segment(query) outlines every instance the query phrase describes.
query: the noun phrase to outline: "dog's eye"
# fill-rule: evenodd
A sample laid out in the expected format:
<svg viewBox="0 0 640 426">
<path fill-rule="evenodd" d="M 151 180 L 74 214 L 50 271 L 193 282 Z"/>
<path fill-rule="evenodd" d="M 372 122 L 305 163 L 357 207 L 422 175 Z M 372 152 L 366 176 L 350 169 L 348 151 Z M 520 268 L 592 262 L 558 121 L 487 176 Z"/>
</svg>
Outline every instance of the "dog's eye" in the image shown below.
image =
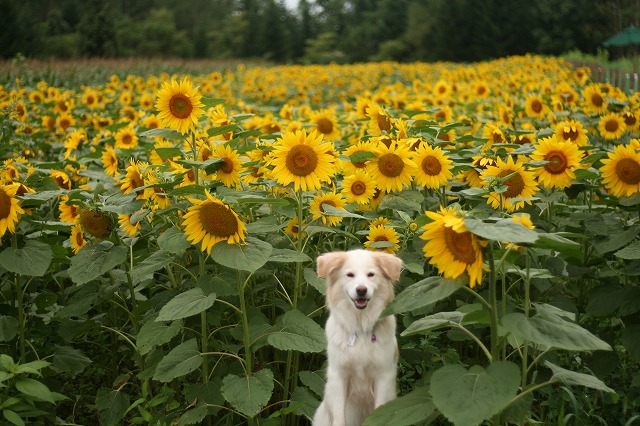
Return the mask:
<svg viewBox="0 0 640 426">
<path fill-rule="evenodd" d="M 350 278 L 353 278 L 355 276 L 353 272 L 349 272 L 345 274 L 347 275 L 346 276 Z"/>
<path fill-rule="evenodd" d="M 374 272 L 370 272 L 366 275 L 370 278 L 372 277 L 376 275 L 375 274 Z"/>
</svg>

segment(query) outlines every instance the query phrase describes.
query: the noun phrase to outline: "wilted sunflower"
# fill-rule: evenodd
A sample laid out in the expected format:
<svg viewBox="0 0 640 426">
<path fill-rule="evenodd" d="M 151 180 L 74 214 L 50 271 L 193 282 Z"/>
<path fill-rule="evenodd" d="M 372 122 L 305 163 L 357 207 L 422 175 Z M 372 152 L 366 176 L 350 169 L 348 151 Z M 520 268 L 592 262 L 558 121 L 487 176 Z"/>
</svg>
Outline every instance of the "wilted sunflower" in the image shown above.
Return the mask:
<svg viewBox="0 0 640 426">
<path fill-rule="evenodd" d="M 520 199 L 532 197 L 538 190 L 534 173 L 525 169 L 522 161 L 514 162 L 513 156 L 508 156 L 506 162 L 499 158 L 497 158 L 495 166 L 489 166 L 480 174 L 487 185 L 492 179 L 509 177 L 498 186 L 507 188 L 504 192 L 498 192 L 492 189 L 489 194 L 484 196 L 489 204 L 495 209 L 501 208 L 509 212 L 523 208 L 526 203 L 531 205 L 531 200 L 523 200 L 512 203 L 510 199 Z"/>
<path fill-rule="evenodd" d="M 332 193 L 325 193 L 316 195 L 310 205 L 313 219 L 316 220 L 320 219 L 323 224 L 330 226 L 334 226 L 342 221 L 343 217 L 339 216 L 324 215 L 324 204 L 339 209 L 344 209 L 345 204 L 345 199 L 340 194 Z"/>
<path fill-rule="evenodd" d="M 10 184 L 0 186 L 0 238 L 5 234 L 7 230 L 11 233 L 15 233 L 15 227 L 19 220 L 21 215 L 26 212 L 19 206 L 19 201 L 15 196 L 21 185 L 20 183 L 12 183 Z"/>
<path fill-rule="evenodd" d="M 620 116 L 614 113 L 610 113 L 601 117 L 598 124 L 598 128 L 601 136 L 606 140 L 615 140 L 621 138 L 626 130 L 625 120 Z"/>
<path fill-rule="evenodd" d="M 445 208 L 441 206 L 439 212 L 425 211 L 426 215 L 433 221 L 423 226 L 425 232 L 419 237 L 427 242 L 423 248 L 424 256 L 429 259 L 429 264 L 436 265 L 440 273 L 446 278 L 457 278 L 466 272 L 469 277 L 469 286 L 473 288 L 482 281 L 483 261 L 483 255 L 487 242 L 467 230 L 463 220 L 455 206 Z"/>
<path fill-rule="evenodd" d="M 114 149 L 110 146 L 106 146 L 101 156 L 101 161 L 106 174 L 109 176 L 114 177 L 118 174 L 118 158 L 117 154 Z"/>
<path fill-rule="evenodd" d="M 588 135 L 582 124 L 576 120 L 566 120 L 557 124 L 555 128 L 555 134 L 559 141 L 571 142 L 580 147 L 586 145 L 588 141 Z"/>
<path fill-rule="evenodd" d="M 534 145 L 535 151 L 530 154 L 530 159 L 534 161 L 547 161 L 550 162 L 534 170 L 539 182 L 545 187 L 549 189 L 554 188 L 565 188 L 570 187 L 575 176 L 574 170 L 581 165 L 580 164 L 583 154 L 575 143 L 559 141 L 555 135 L 541 139 Z"/>
<path fill-rule="evenodd" d="M 221 201 L 215 198 L 206 190 L 206 200 L 191 200 L 194 205 L 188 208 L 182 219 L 182 224 L 184 228 L 188 241 L 195 245 L 201 242 L 201 250 L 210 254 L 212 247 L 216 244 L 224 241 L 230 244 L 242 244 L 245 240 L 246 226 L 239 219 L 236 213 L 227 205 Z"/>
<path fill-rule="evenodd" d="M 138 162 L 132 158 L 130 160 L 130 164 L 126 169 L 126 175 L 116 183 L 120 185 L 120 189 L 123 194 L 127 194 L 145 185 L 144 178 L 142 174 L 141 169 L 147 166 L 148 163 Z M 143 191 L 139 191 L 137 198 L 142 200 L 144 193 L 143 195 Z"/>
<path fill-rule="evenodd" d="M 640 192 L 640 154 L 630 143 L 629 145 L 616 145 L 612 153 L 608 153 L 608 158 L 601 160 L 604 165 L 600 169 L 603 179 L 604 186 L 616 197 L 630 196 L 636 193 Z"/>
<path fill-rule="evenodd" d="M 386 192 L 399 191 L 410 185 L 418 167 L 411 159 L 411 153 L 407 145 L 401 145 L 394 142 L 387 146 L 383 143 L 379 143 L 374 150 L 376 157 L 367 164 L 367 171 L 376 182 L 379 188 Z"/>
<path fill-rule="evenodd" d="M 361 204 L 363 205 L 368 203 L 374 196 L 376 188 L 376 182 L 363 170 L 356 170 L 354 173 L 345 177 L 341 186 L 342 188 L 341 195 L 346 198 L 347 202 Z"/>
<path fill-rule="evenodd" d="M 110 235 L 114 225 L 112 217 L 108 213 L 104 212 L 97 208 L 81 208 L 79 211 L 79 217 L 78 221 L 87 233 L 97 238 L 105 238 Z"/>
<path fill-rule="evenodd" d="M 155 105 L 158 111 L 158 117 L 163 125 L 176 130 L 183 134 L 194 128 L 198 121 L 198 117 L 204 114 L 203 105 L 201 101 L 201 95 L 198 90 L 194 88 L 190 80 L 185 77 L 182 81 L 178 82 L 174 79 L 170 82 L 164 82 L 157 95 L 158 99 Z"/>
<path fill-rule="evenodd" d="M 332 154 L 334 148 L 333 143 L 323 141 L 323 136 L 314 131 L 307 135 L 305 129 L 294 132 L 286 132 L 274 142 L 274 149 L 271 153 L 269 163 L 274 166 L 271 175 L 281 185 L 285 186 L 293 183 L 295 190 L 311 191 L 319 189 L 323 182 L 330 181 L 335 172 L 334 162 L 335 158 Z"/>
<path fill-rule="evenodd" d="M 399 237 L 395 229 L 381 225 L 369 227 L 369 232 L 367 236 L 367 240 L 364 244 L 365 248 L 372 251 L 378 251 L 390 253 L 395 253 L 400 248 L 399 243 Z"/>
<path fill-rule="evenodd" d="M 82 231 L 82 227 L 79 223 L 72 226 L 71 231 L 70 241 L 72 250 L 73 250 L 74 254 L 77 254 L 79 250 L 87 244 L 87 242 Z"/>
<path fill-rule="evenodd" d="M 446 154 L 438 147 L 433 147 L 429 145 L 423 144 L 416 149 L 413 155 L 412 159 L 418 166 L 415 178 L 416 184 L 431 189 L 436 189 L 446 184 L 452 177 L 452 162 Z"/>
</svg>

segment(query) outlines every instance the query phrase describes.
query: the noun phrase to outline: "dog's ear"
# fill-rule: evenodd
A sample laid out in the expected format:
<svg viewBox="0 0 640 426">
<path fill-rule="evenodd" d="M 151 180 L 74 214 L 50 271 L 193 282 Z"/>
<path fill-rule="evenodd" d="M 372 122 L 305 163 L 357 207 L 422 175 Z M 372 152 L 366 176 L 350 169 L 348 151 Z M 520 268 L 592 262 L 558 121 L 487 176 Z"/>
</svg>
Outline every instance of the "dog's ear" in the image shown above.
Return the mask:
<svg viewBox="0 0 640 426">
<path fill-rule="evenodd" d="M 317 275 L 320 277 L 324 277 L 330 274 L 334 270 L 338 268 L 342 265 L 344 261 L 346 256 L 346 252 L 331 252 L 318 256 L 316 260 L 317 266 Z"/>
<path fill-rule="evenodd" d="M 401 259 L 394 255 L 388 253 L 382 252 L 373 252 L 375 260 L 384 273 L 393 281 L 397 281 L 400 277 L 401 272 L 403 263 Z"/>
</svg>

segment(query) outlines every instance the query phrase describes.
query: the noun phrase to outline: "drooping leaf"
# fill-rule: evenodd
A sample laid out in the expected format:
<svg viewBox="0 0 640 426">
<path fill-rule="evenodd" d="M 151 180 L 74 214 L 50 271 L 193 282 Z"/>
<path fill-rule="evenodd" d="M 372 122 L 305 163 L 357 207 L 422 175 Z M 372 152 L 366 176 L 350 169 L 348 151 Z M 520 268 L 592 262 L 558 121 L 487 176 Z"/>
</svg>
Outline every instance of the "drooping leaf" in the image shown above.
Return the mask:
<svg viewBox="0 0 640 426">
<path fill-rule="evenodd" d="M 158 147 L 154 149 L 156 150 L 155 151 L 162 160 L 170 159 L 176 157 L 181 157 L 183 153 L 181 149 L 176 147 Z"/>
<path fill-rule="evenodd" d="M 136 345 L 140 353 L 144 355 L 151 351 L 154 347 L 162 345 L 168 342 L 179 333 L 181 329 L 181 325 L 180 321 L 173 321 L 168 326 L 165 322 L 148 321 L 143 324 L 138 333 L 136 340 Z"/>
<path fill-rule="evenodd" d="M 161 309 L 155 321 L 168 321 L 180 319 L 195 315 L 211 307 L 214 303 L 216 299 L 215 292 L 206 296 L 202 289 L 196 287 L 179 294 L 173 298 L 165 305 Z"/>
<path fill-rule="evenodd" d="M 323 395 L 324 389 L 326 382 L 323 371 L 318 372 L 306 371 L 301 371 L 299 374 L 300 381 L 311 390 L 318 396 L 320 397 Z"/>
<path fill-rule="evenodd" d="M 464 224 L 468 231 L 485 239 L 513 243 L 534 243 L 538 238 L 537 232 L 519 223 L 509 219 L 501 219 L 495 222 L 488 222 L 470 218 L 464 218 Z"/>
<path fill-rule="evenodd" d="M 475 426 L 501 412 L 511 401 L 516 394 L 520 384 L 520 372 L 517 365 L 506 361 L 498 361 L 490 365 L 486 370 L 480 366 L 473 366 L 468 370 L 461 365 L 452 364 L 443 366 L 432 374 L 430 391 L 436 408 L 456 426 Z"/>
<path fill-rule="evenodd" d="M 25 377 L 21 377 L 16 380 L 15 385 L 16 389 L 20 392 L 24 394 L 42 401 L 54 403 L 54 398 L 52 393 L 46 385 L 41 382 L 37 380 Z"/>
<path fill-rule="evenodd" d="M 355 213 L 352 213 L 344 209 L 337 208 L 327 203 L 323 203 L 321 207 L 324 215 L 329 216 L 344 217 L 348 217 L 362 219 L 367 219 L 363 216 Z"/>
<path fill-rule="evenodd" d="M 306 282 L 317 290 L 324 295 L 326 294 L 326 284 L 324 279 L 318 277 L 316 271 L 310 268 L 304 268 L 303 275 Z"/>
<path fill-rule="evenodd" d="M 19 324 L 18 320 L 10 316 L 0 315 L 0 342 L 7 342 L 12 340 L 16 336 L 19 329 Z"/>
<path fill-rule="evenodd" d="M 147 137 L 161 137 L 165 139 L 172 140 L 180 140 L 185 138 L 186 136 L 181 134 L 177 131 L 172 129 L 164 128 L 152 128 L 154 129 L 147 130 L 141 133 L 140 132 L 140 136 Z"/>
<path fill-rule="evenodd" d="M 48 244 L 33 240 L 28 240 L 23 248 L 19 249 L 11 247 L 7 247 L 0 250 L 0 266 L 11 272 L 26 276 L 43 276 L 46 272 L 51 262 L 53 255 L 52 249 Z"/>
<path fill-rule="evenodd" d="M 305 387 L 297 386 L 294 390 L 289 407 L 295 407 L 294 413 L 301 416 L 303 416 L 312 419 L 320 403 L 320 401 L 312 391 Z"/>
<path fill-rule="evenodd" d="M 153 275 L 153 273 L 167 266 L 174 260 L 175 256 L 170 253 L 163 250 L 159 250 L 154 252 L 148 257 L 134 267 L 131 272 L 132 276 L 132 280 L 135 285 L 141 282 L 147 277 Z"/>
<path fill-rule="evenodd" d="M 327 347 L 327 341 L 322 327 L 316 322 L 301 312 L 295 309 L 288 311 L 278 319 L 273 332 L 266 338 L 271 346 L 285 351 L 290 350 L 304 352 L 321 352 Z"/>
<path fill-rule="evenodd" d="M 544 365 L 550 369 L 551 369 L 553 374 L 551 380 L 556 379 L 567 385 L 577 385 L 612 393 L 616 393 L 613 389 L 609 388 L 606 384 L 596 377 L 592 375 L 581 373 L 571 371 L 555 365 L 548 361 L 544 361 Z"/>
<path fill-rule="evenodd" d="M 79 350 L 68 346 L 56 346 L 52 361 L 53 369 L 59 372 L 65 372 L 74 375 L 78 374 L 84 370 L 92 361 Z"/>
<path fill-rule="evenodd" d="M 452 323 L 459 324 L 465 314 L 455 311 L 451 312 L 442 312 L 427 316 L 414 322 L 401 333 L 402 336 L 408 336 L 433 330 L 447 326 L 452 325 Z"/>
<path fill-rule="evenodd" d="M 121 391 L 104 388 L 98 390 L 96 398 L 96 406 L 99 412 L 101 425 L 106 426 L 116 426 L 121 424 L 121 421 L 124 417 L 129 406 L 129 395 Z"/>
<path fill-rule="evenodd" d="M 622 333 L 622 342 L 630 357 L 636 361 L 636 362 L 640 362 L 640 324 L 635 324 L 626 326 Z"/>
<path fill-rule="evenodd" d="M 622 259 L 631 260 L 635 260 L 640 259 L 640 241 L 635 241 L 622 249 L 614 253 L 615 256 Z"/>
<path fill-rule="evenodd" d="M 625 316 L 640 311 L 640 288 L 636 286 L 604 285 L 592 290 L 586 310 L 588 314 L 598 317 L 604 317 L 616 314 L 621 316 Z"/>
<path fill-rule="evenodd" d="M 440 276 L 436 276 L 427 278 L 411 285 L 401 292 L 388 306 L 384 311 L 382 315 L 390 315 L 400 313 L 407 312 L 424 307 L 443 299 L 449 296 L 459 289 L 465 283 L 459 280 L 446 279 Z"/>
<path fill-rule="evenodd" d="M 179 255 L 184 253 L 186 249 L 190 247 L 191 245 L 186 236 L 181 230 L 176 227 L 171 227 L 161 234 L 158 238 L 158 243 L 161 249 L 165 251 L 170 253 Z"/>
<path fill-rule="evenodd" d="M 274 386 L 273 375 L 272 371 L 268 369 L 263 369 L 250 376 L 240 377 L 232 374 L 224 377 L 221 390 L 224 397 L 230 404 L 240 412 L 252 418 L 261 411 L 266 405 L 271 397 Z"/>
<path fill-rule="evenodd" d="M 429 394 L 427 388 L 421 387 L 405 395 L 390 401 L 374 410 L 364 421 L 363 426 L 409 426 L 421 423 L 434 413 L 435 407 Z"/>
<path fill-rule="evenodd" d="M 208 413 L 208 407 L 205 405 L 200 405 L 190 409 L 183 413 L 177 420 L 176 425 L 181 426 L 185 425 L 202 424 L 203 420 L 204 420 Z"/>
<path fill-rule="evenodd" d="M 71 265 L 68 270 L 68 274 L 75 284 L 84 284 L 99 277 L 117 266 L 122 264 L 127 258 L 128 250 L 126 246 L 116 245 L 107 241 L 103 241 L 99 243 L 83 247 L 71 260 Z"/>
<path fill-rule="evenodd" d="M 270 262 L 290 263 L 311 262 L 312 260 L 307 254 L 299 252 L 294 250 L 288 249 L 278 249 L 274 248 L 269 259 Z"/>
<path fill-rule="evenodd" d="M 16 426 L 25 426 L 25 424 L 21 417 L 15 412 L 15 411 L 4 408 L 6 409 L 2 409 L 3 417 L 12 424 Z"/>
<path fill-rule="evenodd" d="M 196 339 L 194 338 L 184 342 L 173 349 L 158 363 L 153 379 L 162 382 L 169 382 L 174 379 L 185 375 L 199 368 L 203 361 L 202 356 L 198 349 Z"/>
<path fill-rule="evenodd" d="M 253 273 L 261 267 L 268 261 L 273 249 L 270 244 L 253 237 L 247 237 L 246 244 L 228 244 L 224 242 L 220 243 L 214 245 L 211 251 L 211 258 L 216 262 L 224 266 L 234 269 L 246 271 Z"/>
</svg>

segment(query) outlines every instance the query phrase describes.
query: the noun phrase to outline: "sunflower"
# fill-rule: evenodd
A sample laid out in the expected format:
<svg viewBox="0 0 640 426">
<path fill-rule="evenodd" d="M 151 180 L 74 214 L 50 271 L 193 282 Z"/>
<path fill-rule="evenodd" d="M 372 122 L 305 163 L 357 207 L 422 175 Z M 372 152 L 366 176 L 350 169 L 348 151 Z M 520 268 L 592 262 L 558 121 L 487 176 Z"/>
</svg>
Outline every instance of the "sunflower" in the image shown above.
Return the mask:
<svg viewBox="0 0 640 426">
<path fill-rule="evenodd" d="M 437 81 L 432 90 L 433 95 L 437 97 L 445 97 L 452 93 L 452 88 L 450 84 L 446 81 L 441 79 Z"/>
<path fill-rule="evenodd" d="M 20 183 L 13 183 L 0 186 L 0 238 L 5 234 L 7 230 L 12 233 L 15 233 L 15 227 L 21 216 L 25 212 L 19 205 L 19 200 L 15 197 L 17 192 L 21 185 Z"/>
<path fill-rule="evenodd" d="M 86 232 L 97 238 L 105 238 L 109 236 L 113 228 L 113 220 L 109 214 L 104 212 L 97 208 L 81 208 L 79 211 L 79 216 L 78 221 Z"/>
<path fill-rule="evenodd" d="M 341 194 L 350 203 L 355 203 L 363 205 L 367 204 L 374 196 L 376 188 L 376 183 L 364 170 L 356 170 L 354 173 L 344 178 L 341 186 L 342 188 Z"/>
<path fill-rule="evenodd" d="M 533 230 L 535 227 L 532 222 L 529 214 L 523 213 L 514 214 L 512 218 L 513 222 L 519 223 L 529 229 Z M 523 251 L 524 247 L 511 243 L 507 243 L 505 247 L 507 249 L 511 249 L 519 251 Z"/>
<path fill-rule="evenodd" d="M 605 112 L 607 108 L 608 104 L 598 84 L 591 84 L 584 89 L 582 93 L 584 98 L 585 106 L 585 110 L 594 114 L 601 114 Z"/>
<path fill-rule="evenodd" d="M 114 149 L 128 149 L 135 148 L 138 144 L 138 137 L 135 132 L 132 125 L 128 125 L 121 128 L 117 130 L 114 136 L 115 140 Z"/>
<path fill-rule="evenodd" d="M 203 105 L 201 101 L 201 95 L 197 89 L 193 87 L 189 79 L 185 77 L 181 82 L 177 82 L 174 78 L 171 82 L 164 82 L 157 95 L 158 99 L 155 105 L 158 111 L 158 117 L 163 125 L 176 130 L 183 134 L 193 129 L 198 122 L 198 117 L 204 114 Z"/>
<path fill-rule="evenodd" d="M 323 206 L 326 205 L 339 209 L 343 209 L 346 203 L 341 194 L 331 193 L 317 194 L 310 204 L 313 220 L 317 220 L 320 219 L 323 224 L 330 226 L 334 226 L 341 222 L 343 218 L 342 216 L 337 216 L 325 215 Z"/>
<path fill-rule="evenodd" d="M 550 111 L 549 110 L 548 106 L 545 105 L 543 98 L 539 95 L 535 94 L 531 94 L 526 98 L 525 103 L 525 114 L 529 117 L 540 119 L 545 118 Z"/>
<path fill-rule="evenodd" d="M 122 231 L 128 236 L 131 237 L 135 237 L 141 228 L 141 225 L 139 221 L 134 223 L 131 222 L 131 214 L 118 214 L 118 222 Z"/>
<path fill-rule="evenodd" d="M 285 132 L 274 144 L 274 149 L 271 153 L 269 163 L 275 167 L 271 172 L 272 177 L 277 180 L 278 184 L 286 186 L 293 183 L 295 190 L 311 191 L 320 189 L 322 182 L 330 181 L 335 172 L 334 159 L 332 153 L 334 148 L 333 143 L 327 143 L 323 141 L 323 137 L 314 131 L 308 134 L 303 129 L 295 132 Z"/>
<path fill-rule="evenodd" d="M 223 242 L 230 244 L 242 244 L 245 240 L 246 226 L 239 219 L 236 213 L 227 205 L 221 201 L 215 198 L 206 190 L 206 200 L 191 200 L 193 205 L 189 207 L 182 218 L 182 222 L 188 241 L 195 245 L 201 242 L 201 250 L 210 254 L 213 246 L 218 243 Z"/>
<path fill-rule="evenodd" d="M 145 128 L 150 129 L 160 128 L 161 123 L 159 119 L 156 115 L 150 115 L 146 117 L 142 120 L 142 124 Z"/>
<path fill-rule="evenodd" d="M 342 155 L 349 158 L 357 154 L 362 155 L 365 153 L 370 153 L 371 155 L 376 145 L 373 141 L 367 141 L 359 141 L 355 144 L 348 147 L 342 152 Z M 343 174 L 346 176 L 354 173 L 358 170 L 366 170 L 367 160 L 357 161 L 349 161 L 340 161 Z"/>
<path fill-rule="evenodd" d="M 147 164 L 142 162 L 137 162 L 132 158 L 130 160 L 130 164 L 126 169 L 126 175 L 116 183 L 120 185 L 120 189 L 123 194 L 127 194 L 131 192 L 144 185 L 145 185 L 144 178 L 141 169 L 147 166 Z M 137 198 L 140 199 L 143 197 L 143 193 L 141 190 Z"/>
<path fill-rule="evenodd" d="M 580 147 L 586 145 L 588 141 L 588 135 L 582 124 L 576 120 L 566 120 L 557 124 L 555 128 L 555 134 L 559 141 L 572 142 Z"/>
<path fill-rule="evenodd" d="M 211 154 L 211 158 L 219 158 L 223 160 L 223 162 L 218 170 L 216 174 L 216 178 L 223 183 L 224 186 L 231 188 L 237 187 L 240 183 L 240 172 L 243 167 L 243 163 L 237 151 L 232 149 L 228 144 L 219 144 L 215 146 L 214 150 Z"/>
<path fill-rule="evenodd" d="M 65 157 L 68 158 L 72 151 L 77 150 L 81 143 L 86 140 L 87 135 L 84 129 L 79 129 L 70 133 L 66 136 L 64 144 L 64 148 L 66 148 Z"/>
<path fill-rule="evenodd" d="M 424 232 L 419 238 L 428 241 L 423 248 L 424 257 L 429 258 L 429 264 L 435 265 L 445 278 L 457 278 L 466 272 L 469 278 L 469 286 L 473 288 L 482 281 L 483 263 L 483 253 L 488 241 L 481 239 L 466 229 L 463 218 L 455 206 L 445 208 L 441 206 L 439 213 L 427 211 L 424 213 L 433 221 L 423 226 Z"/>
<path fill-rule="evenodd" d="M 114 177 L 118 174 L 118 157 L 114 149 L 110 146 L 106 146 L 101 156 L 101 161 L 106 174 L 109 176 Z"/>
<path fill-rule="evenodd" d="M 409 186 L 418 168 L 414 161 L 411 160 L 411 153 L 407 145 L 403 145 L 393 142 L 388 146 L 380 142 L 373 152 L 377 158 L 369 162 L 367 166 L 367 171 L 376 182 L 379 188 L 386 192 L 397 191 L 402 191 L 403 187 Z"/>
<path fill-rule="evenodd" d="M 604 186 L 616 197 L 630 196 L 636 193 L 640 192 L 640 153 L 630 145 L 616 145 L 612 153 L 608 153 L 608 158 L 602 160 L 603 165 L 600 169 L 603 179 Z"/>
<path fill-rule="evenodd" d="M 431 189 L 436 189 L 448 182 L 452 177 L 452 162 L 446 154 L 438 147 L 433 147 L 429 145 L 423 144 L 417 148 L 412 157 L 413 161 L 419 166 L 415 178 L 416 184 Z"/>
<path fill-rule="evenodd" d="M 637 132 L 640 128 L 640 122 L 638 112 L 630 111 L 626 111 L 622 113 L 622 117 L 624 121 L 627 131 L 635 131 Z"/>
<path fill-rule="evenodd" d="M 68 204 L 69 197 L 65 195 L 61 197 L 61 200 L 58 207 L 60 213 L 60 221 L 66 223 L 72 224 L 76 223 L 76 220 L 78 216 L 78 205 Z"/>
<path fill-rule="evenodd" d="M 367 240 L 364 244 L 365 248 L 372 251 L 380 251 L 390 253 L 395 253 L 400 248 L 399 244 L 399 237 L 395 229 L 381 225 L 369 227 L 369 232 L 367 236 Z"/>
<path fill-rule="evenodd" d="M 71 229 L 70 241 L 71 247 L 74 253 L 77 254 L 81 248 L 85 246 L 87 243 L 82 230 L 82 226 L 78 223 L 73 225 Z"/>
<path fill-rule="evenodd" d="M 328 141 L 334 141 L 340 137 L 340 130 L 338 121 L 336 117 L 335 109 L 329 108 L 311 113 L 309 121 L 313 126 L 313 127 L 318 133 L 323 135 Z"/>
<path fill-rule="evenodd" d="M 56 125 L 65 133 L 68 128 L 75 126 L 76 122 L 72 115 L 68 113 L 61 113 L 55 120 Z"/>
<path fill-rule="evenodd" d="M 372 220 L 370 220 L 368 224 L 369 228 L 377 226 L 384 226 L 391 225 L 391 220 L 388 218 L 383 216 L 379 216 L 379 217 Z"/>
<path fill-rule="evenodd" d="M 606 140 L 615 140 L 621 138 L 626 130 L 625 120 L 620 116 L 614 113 L 610 113 L 601 117 L 598 124 L 598 129 L 602 137 Z"/>
<path fill-rule="evenodd" d="M 387 132 L 391 130 L 393 122 L 391 118 L 383 108 L 375 103 L 371 103 L 366 109 L 366 116 L 370 119 L 369 124 L 369 128 L 372 134 L 378 135 L 383 132 Z"/>
<path fill-rule="evenodd" d="M 541 139 L 534 145 L 535 151 L 530 154 L 530 159 L 534 161 L 548 161 L 548 163 L 536 169 L 534 172 L 537 177 L 539 182 L 545 187 L 550 189 L 555 188 L 565 188 L 570 187 L 575 176 L 574 170 L 579 167 L 583 154 L 579 149 L 577 145 L 571 142 L 565 142 L 559 141 L 555 135 Z"/>
<path fill-rule="evenodd" d="M 288 221 L 284 230 L 286 234 L 291 235 L 294 240 L 298 240 L 300 238 L 304 239 L 307 237 L 307 233 L 304 230 L 306 224 L 303 220 L 302 224 L 302 228 L 298 226 L 298 219 L 299 218 L 295 217 Z M 302 236 L 300 234 L 302 230 Z"/>
<path fill-rule="evenodd" d="M 69 176 L 66 172 L 59 170 L 52 170 L 50 173 L 51 178 L 55 181 L 59 188 L 69 190 L 72 186 L 71 180 Z"/>
<path fill-rule="evenodd" d="M 145 173 L 145 177 L 144 179 L 147 186 L 144 191 L 144 198 L 149 201 L 152 210 L 167 208 L 171 203 L 170 199 L 163 188 L 158 185 L 159 183 L 158 178 L 154 169 L 148 168 Z"/>
<path fill-rule="evenodd" d="M 531 205 L 531 200 L 522 200 L 518 201 L 514 204 L 509 200 L 516 199 L 530 198 L 538 191 L 538 187 L 535 181 L 535 176 L 533 172 L 525 170 L 523 163 L 519 161 L 515 163 L 512 156 L 508 156 L 506 162 L 499 158 L 497 158 L 495 166 L 488 166 L 481 174 L 482 179 L 487 183 L 494 179 L 502 179 L 509 176 L 507 179 L 499 183 L 498 187 L 506 187 L 506 191 L 500 192 L 493 190 L 485 197 L 488 203 L 495 209 L 502 208 L 509 212 L 523 208 L 526 203 Z"/>
</svg>

